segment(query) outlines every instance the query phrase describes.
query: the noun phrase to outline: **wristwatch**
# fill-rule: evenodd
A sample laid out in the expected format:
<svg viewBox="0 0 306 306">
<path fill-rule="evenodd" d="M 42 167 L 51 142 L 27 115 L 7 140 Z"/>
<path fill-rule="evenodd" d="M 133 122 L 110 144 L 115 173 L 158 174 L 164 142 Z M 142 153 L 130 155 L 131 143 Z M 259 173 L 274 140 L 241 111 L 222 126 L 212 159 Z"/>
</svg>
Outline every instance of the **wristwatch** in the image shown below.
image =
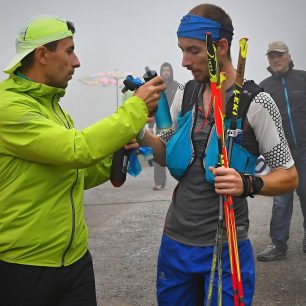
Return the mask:
<svg viewBox="0 0 306 306">
<path fill-rule="evenodd" d="M 259 176 L 253 176 L 252 179 L 252 191 L 251 195 L 255 195 L 257 194 L 263 189 L 264 185 L 263 179 Z"/>
</svg>

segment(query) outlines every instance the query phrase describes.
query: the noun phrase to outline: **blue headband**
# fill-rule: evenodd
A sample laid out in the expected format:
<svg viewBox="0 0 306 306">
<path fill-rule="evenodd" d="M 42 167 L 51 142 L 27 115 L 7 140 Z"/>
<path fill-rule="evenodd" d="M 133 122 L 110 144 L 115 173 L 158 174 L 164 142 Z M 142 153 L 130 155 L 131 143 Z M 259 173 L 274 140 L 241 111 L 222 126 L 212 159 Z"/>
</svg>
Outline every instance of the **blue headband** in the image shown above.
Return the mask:
<svg viewBox="0 0 306 306">
<path fill-rule="evenodd" d="M 205 33 L 210 32 L 212 36 L 212 39 L 216 41 L 220 40 L 220 38 L 224 37 L 230 41 L 231 41 L 233 33 L 222 28 L 222 25 L 218 22 L 207 18 L 189 14 L 184 16 L 181 20 L 181 22 L 177 31 L 177 37 L 186 38 L 190 38 L 205 41 Z"/>
</svg>

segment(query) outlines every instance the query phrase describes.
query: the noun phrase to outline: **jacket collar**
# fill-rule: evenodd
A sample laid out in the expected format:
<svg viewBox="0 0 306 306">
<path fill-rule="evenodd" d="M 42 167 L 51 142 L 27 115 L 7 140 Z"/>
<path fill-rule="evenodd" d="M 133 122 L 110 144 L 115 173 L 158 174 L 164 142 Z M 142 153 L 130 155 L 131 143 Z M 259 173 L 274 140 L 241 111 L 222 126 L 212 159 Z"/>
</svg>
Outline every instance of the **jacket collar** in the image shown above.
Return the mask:
<svg viewBox="0 0 306 306">
<path fill-rule="evenodd" d="M 53 98 L 57 94 L 58 98 L 63 97 L 65 94 L 65 89 L 53 87 L 43 84 L 34 82 L 23 78 L 18 76 L 13 73 L 9 77 L 8 81 L 9 83 L 7 89 L 14 91 L 18 90 L 18 92 L 22 92 L 31 96 L 38 100 L 43 99 Z"/>
</svg>

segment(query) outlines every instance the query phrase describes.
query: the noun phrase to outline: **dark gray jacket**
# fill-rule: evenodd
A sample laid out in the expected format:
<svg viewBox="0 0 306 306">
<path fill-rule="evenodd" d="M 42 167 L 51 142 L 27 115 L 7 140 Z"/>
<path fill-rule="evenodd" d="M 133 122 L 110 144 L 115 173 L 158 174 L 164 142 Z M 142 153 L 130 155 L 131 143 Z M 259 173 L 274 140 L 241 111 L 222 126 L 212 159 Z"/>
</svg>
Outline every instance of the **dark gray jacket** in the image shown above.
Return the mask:
<svg viewBox="0 0 306 306">
<path fill-rule="evenodd" d="M 264 90 L 270 94 L 276 103 L 280 111 L 282 118 L 284 131 L 292 153 L 296 149 L 306 148 L 306 71 L 293 69 L 293 63 L 291 63 L 290 68 L 287 72 L 281 75 L 274 75 L 269 67 L 268 70 L 272 75 L 261 82 L 260 85 Z"/>
</svg>

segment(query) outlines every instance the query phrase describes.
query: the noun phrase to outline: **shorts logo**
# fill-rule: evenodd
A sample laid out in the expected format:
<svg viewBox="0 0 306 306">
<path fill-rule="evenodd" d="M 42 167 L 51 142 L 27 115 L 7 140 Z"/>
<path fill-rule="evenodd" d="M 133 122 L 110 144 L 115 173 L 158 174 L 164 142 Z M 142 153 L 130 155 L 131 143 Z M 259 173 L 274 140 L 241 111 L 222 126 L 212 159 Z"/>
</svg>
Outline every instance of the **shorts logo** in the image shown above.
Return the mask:
<svg viewBox="0 0 306 306">
<path fill-rule="evenodd" d="M 167 279 L 164 272 L 160 272 L 159 278 L 164 280 L 168 280 Z"/>
</svg>

